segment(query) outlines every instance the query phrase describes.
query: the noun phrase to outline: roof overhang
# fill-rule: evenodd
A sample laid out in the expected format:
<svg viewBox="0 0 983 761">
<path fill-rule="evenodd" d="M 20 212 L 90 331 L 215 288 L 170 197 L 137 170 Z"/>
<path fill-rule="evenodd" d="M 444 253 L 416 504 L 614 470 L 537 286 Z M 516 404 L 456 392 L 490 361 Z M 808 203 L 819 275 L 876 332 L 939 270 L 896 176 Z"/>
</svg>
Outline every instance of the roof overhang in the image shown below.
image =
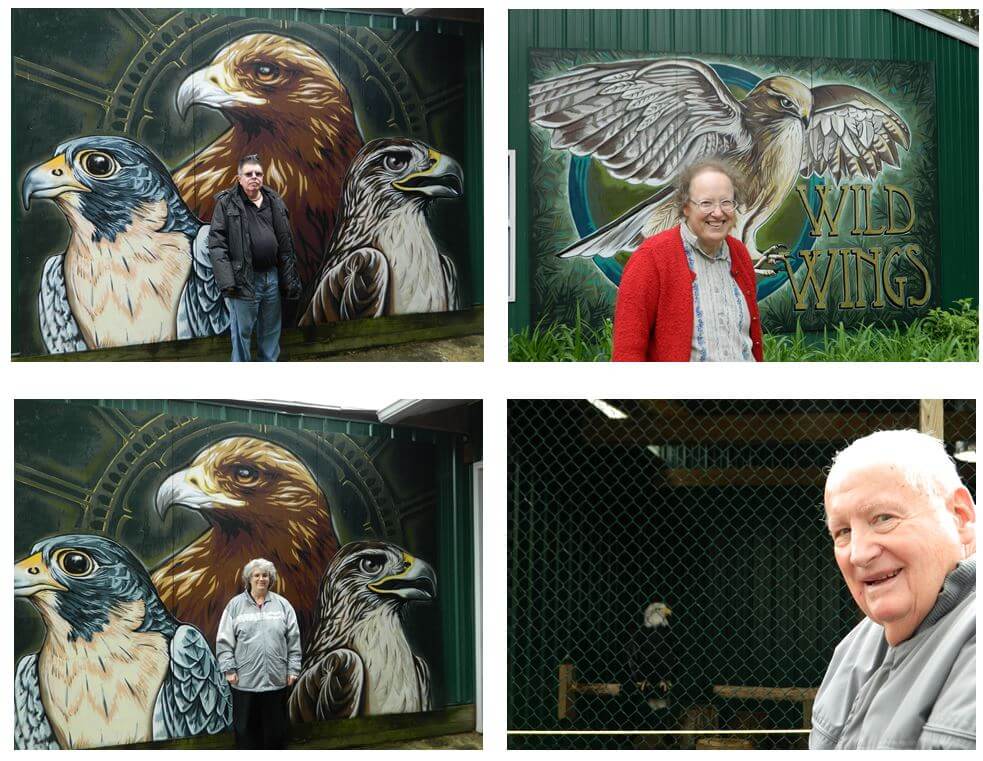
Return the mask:
<svg viewBox="0 0 983 761">
<path fill-rule="evenodd" d="M 979 48 L 979 33 L 963 25 L 946 18 L 938 14 L 926 10 L 912 9 L 891 9 L 891 12 L 971 45 Z"/>
</svg>

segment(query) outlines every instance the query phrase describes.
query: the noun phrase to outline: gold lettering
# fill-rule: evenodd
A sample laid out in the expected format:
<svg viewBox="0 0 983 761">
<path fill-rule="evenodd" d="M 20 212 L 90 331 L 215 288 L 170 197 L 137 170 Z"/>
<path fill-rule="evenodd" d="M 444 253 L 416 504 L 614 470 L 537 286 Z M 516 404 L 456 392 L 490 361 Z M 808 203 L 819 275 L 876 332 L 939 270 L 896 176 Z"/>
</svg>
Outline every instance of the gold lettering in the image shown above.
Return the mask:
<svg viewBox="0 0 983 761">
<path fill-rule="evenodd" d="M 849 262 L 849 257 L 851 253 L 858 252 L 860 249 L 851 249 L 845 248 L 839 250 L 843 291 L 843 298 L 838 305 L 840 309 L 854 309 L 856 305 L 852 297 L 851 290 L 851 282 Z"/>
<path fill-rule="evenodd" d="M 864 261 L 872 266 L 874 275 L 872 279 L 874 290 L 874 300 L 870 305 L 875 308 L 882 308 L 886 305 L 882 294 L 881 281 L 881 256 L 884 250 L 879 247 L 872 247 L 866 252 L 862 249 L 854 249 L 857 253 L 856 262 L 856 271 L 859 295 L 856 304 L 859 309 L 867 306 L 864 297 L 864 279 L 861 265 Z"/>
<path fill-rule="evenodd" d="M 902 254 L 901 246 L 893 246 L 888 252 L 886 256 L 882 273 L 885 292 L 889 302 L 899 307 L 903 307 L 905 302 L 905 288 L 908 278 L 904 276 L 896 276 L 891 278 L 891 261 Z M 897 290 L 892 289 L 891 284 L 892 279 L 897 285 Z"/>
<path fill-rule="evenodd" d="M 872 195 L 873 185 L 864 185 L 865 193 L 865 203 L 866 225 L 864 232 L 865 235 L 884 235 L 886 227 L 874 228 L 872 226 L 873 211 L 872 204 Z"/>
<path fill-rule="evenodd" d="M 816 191 L 821 203 L 819 214 L 814 217 L 807 194 L 808 186 L 796 185 L 796 190 L 809 218 L 811 226 L 811 234 L 814 238 L 823 236 L 822 221 L 824 216 L 829 226 L 829 236 L 839 236 L 838 226 L 848 193 L 841 193 L 835 212 L 831 215 L 827 199 L 829 187 L 825 185 L 816 185 Z"/>
<path fill-rule="evenodd" d="M 930 274 L 924 263 L 920 258 L 922 253 L 920 246 L 916 244 L 907 244 L 904 249 L 904 253 L 907 259 L 922 273 L 924 284 L 924 289 L 922 297 L 918 299 L 910 295 L 907 302 L 909 307 L 921 307 L 930 302 L 932 291 L 932 286 Z"/>
<path fill-rule="evenodd" d="M 887 234 L 902 234 L 910 232 L 915 224 L 916 218 L 914 202 L 910 195 L 901 187 L 888 184 L 885 188 L 887 192 L 887 211 L 889 226 L 887 230 Z M 896 194 L 902 197 L 907 207 L 909 218 L 907 224 L 903 227 L 895 227 L 894 218 L 894 198 Z"/>
<path fill-rule="evenodd" d="M 806 267 L 806 273 L 801 284 L 796 283 L 790 264 L 786 261 L 786 267 L 795 299 L 794 311 L 804 311 L 807 307 L 806 296 L 810 286 L 817 297 L 815 308 L 822 310 L 826 308 L 826 300 L 831 282 L 832 262 L 836 249 L 827 252 L 823 251 L 800 250 L 800 255 Z M 821 284 L 815 273 L 815 269 L 819 256 L 829 253 L 826 271 Z"/>
<path fill-rule="evenodd" d="M 848 186 L 853 198 L 854 214 L 854 226 L 850 233 L 854 235 L 859 235 L 863 233 L 863 229 L 860 222 L 862 218 L 861 202 L 863 185 L 858 184 Z"/>
</svg>

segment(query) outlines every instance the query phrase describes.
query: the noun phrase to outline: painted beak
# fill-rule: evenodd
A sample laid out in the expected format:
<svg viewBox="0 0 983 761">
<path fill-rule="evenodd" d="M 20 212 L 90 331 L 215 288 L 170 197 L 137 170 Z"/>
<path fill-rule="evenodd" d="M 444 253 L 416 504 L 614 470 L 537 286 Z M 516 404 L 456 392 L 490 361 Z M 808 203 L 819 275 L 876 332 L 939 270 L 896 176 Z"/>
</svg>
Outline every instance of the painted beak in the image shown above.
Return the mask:
<svg viewBox="0 0 983 761">
<path fill-rule="evenodd" d="M 395 595 L 405 600 L 430 600 L 436 597 L 436 575 L 431 566 L 423 560 L 404 553 L 404 562 L 408 565 L 402 573 L 386 577 L 377 582 L 370 584 L 369 588 L 378 593 Z"/>
<path fill-rule="evenodd" d="M 67 588 L 54 579 L 44 561 L 41 553 L 39 552 L 16 563 L 14 567 L 14 596 L 26 598 L 44 590 L 67 591 Z"/>
<path fill-rule="evenodd" d="M 66 192 L 90 192 L 89 188 L 79 182 L 75 177 L 71 167 L 67 163 L 65 154 L 61 153 L 46 162 L 31 169 L 25 177 L 22 188 L 22 197 L 24 208 L 29 210 L 31 198 L 53 198 Z"/>
<path fill-rule="evenodd" d="M 196 104 L 218 109 L 241 105 L 264 105 L 268 101 L 235 90 L 234 83 L 228 80 L 224 66 L 217 64 L 196 70 L 181 83 L 176 96 L 176 108 L 180 117 L 184 118 L 191 105 Z"/>
<path fill-rule="evenodd" d="M 426 170 L 413 173 L 399 180 L 392 183 L 394 187 L 404 191 L 421 193 L 431 198 L 454 198 L 463 196 L 463 170 L 459 163 L 452 158 L 431 149 L 430 154 L 431 166 Z"/>
<path fill-rule="evenodd" d="M 200 465 L 172 474 L 159 488 L 155 500 L 156 511 L 162 520 L 172 506 L 181 506 L 197 512 L 203 512 L 223 507 L 242 507 L 245 503 L 239 500 L 232 499 L 221 493 L 216 493 L 210 488 L 210 484 Z"/>
</svg>

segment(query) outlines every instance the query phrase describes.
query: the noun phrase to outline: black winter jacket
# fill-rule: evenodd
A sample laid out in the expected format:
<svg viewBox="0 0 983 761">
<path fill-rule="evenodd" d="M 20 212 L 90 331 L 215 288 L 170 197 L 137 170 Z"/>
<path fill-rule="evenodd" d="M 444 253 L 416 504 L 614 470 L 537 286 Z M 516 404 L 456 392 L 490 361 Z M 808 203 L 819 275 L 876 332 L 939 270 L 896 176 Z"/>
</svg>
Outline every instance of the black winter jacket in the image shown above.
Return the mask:
<svg viewBox="0 0 983 761">
<path fill-rule="evenodd" d="M 244 217 L 247 202 L 237 186 L 217 194 L 208 241 L 209 251 L 216 284 L 222 290 L 235 287 L 237 297 L 254 298 L 252 259 L 247 253 L 251 245 Z M 280 288 L 290 300 L 300 297 L 301 283 L 297 272 L 293 241 L 289 223 L 289 214 L 280 196 L 270 188 L 263 185 L 264 203 L 271 203 L 274 230 L 278 242 L 277 267 Z"/>
</svg>

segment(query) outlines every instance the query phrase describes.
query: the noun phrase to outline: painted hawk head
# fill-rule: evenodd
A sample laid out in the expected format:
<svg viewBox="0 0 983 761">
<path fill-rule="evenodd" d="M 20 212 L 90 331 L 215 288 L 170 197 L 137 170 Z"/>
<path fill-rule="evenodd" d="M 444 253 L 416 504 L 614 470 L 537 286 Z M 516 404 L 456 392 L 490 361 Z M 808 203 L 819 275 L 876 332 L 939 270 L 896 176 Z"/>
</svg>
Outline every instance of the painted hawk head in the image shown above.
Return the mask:
<svg viewBox="0 0 983 761">
<path fill-rule="evenodd" d="M 27 599 L 37 608 L 49 627 L 59 619 L 68 625 L 68 641 L 89 640 L 109 626 L 111 615 L 120 616 L 136 631 L 154 631 L 172 635 L 178 624 L 163 605 L 143 564 L 126 548 L 103 536 L 80 534 L 68 534 L 48 538 L 35 544 L 31 555 L 14 564 L 14 596 Z"/>
<path fill-rule="evenodd" d="M 410 601 L 431 600 L 436 597 L 437 588 L 435 571 L 428 563 L 407 553 L 404 549 L 390 543 L 374 541 L 360 541 L 347 544 L 340 549 L 328 567 L 321 582 L 320 605 L 319 615 L 323 618 L 340 618 L 349 622 L 359 621 L 370 611 L 382 608 L 397 610 Z"/>
<path fill-rule="evenodd" d="M 267 440 L 244 436 L 225 438 L 209 446 L 197 455 L 189 467 L 173 474 L 159 488 L 156 498 L 156 510 L 162 519 L 171 507 L 177 505 L 195 511 L 210 523 L 228 529 L 248 529 L 257 540 L 262 540 L 265 528 L 279 536 L 287 528 L 297 532 L 297 538 L 326 540 L 325 527 L 330 528 L 330 519 L 323 493 L 307 466 L 289 451 Z"/>
<path fill-rule="evenodd" d="M 104 238 L 112 242 L 138 218 L 162 214 L 162 224 L 158 232 L 181 231 L 193 238 L 202 223 L 189 211 L 164 165 L 149 149 L 129 139 L 115 136 L 88 136 L 66 142 L 57 147 L 53 158 L 30 169 L 23 181 L 22 196 L 24 207 L 29 209 L 32 198 L 44 198 L 54 200 L 75 228 L 84 223 L 91 227 L 92 241 Z"/>
<path fill-rule="evenodd" d="M 764 79 L 753 88 L 742 102 L 746 109 L 749 121 L 753 124 L 760 124 L 770 126 L 776 123 L 791 120 L 801 124 L 802 129 L 808 128 L 813 108 L 813 94 L 810 88 L 796 79 L 788 76 L 777 76 Z"/>
</svg>

